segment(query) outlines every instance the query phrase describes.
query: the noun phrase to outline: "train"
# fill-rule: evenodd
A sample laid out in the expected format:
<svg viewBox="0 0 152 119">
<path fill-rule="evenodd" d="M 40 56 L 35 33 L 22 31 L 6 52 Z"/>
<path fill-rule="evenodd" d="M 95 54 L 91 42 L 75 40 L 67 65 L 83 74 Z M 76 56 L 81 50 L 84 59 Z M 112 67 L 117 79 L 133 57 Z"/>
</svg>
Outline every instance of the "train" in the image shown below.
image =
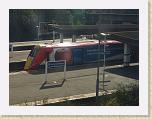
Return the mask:
<svg viewBox="0 0 152 119">
<path fill-rule="evenodd" d="M 121 60 L 123 60 L 124 44 L 121 42 L 115 40 L 111 40 L 101 41 L 100 46 L 100 50 L 99 52 L 99 47 L 98 40 L 87 40 L 89 41 L 70 42 L 59 43 L 43 44 L 36 45 L 30 52 L 27 58 L 24 68 L 24 70 L 31 70 L 36 69 L 41 65 L 43 65 L 47 58 L 48 61 L 53 61 L 66 60 L 66 64 L 72 66 L 77 65 L 86 64 L 94 62 L 97 62 L 99 57 L 98 57 L 100 54 L 100 60 L 103 60 L 104 56 L 104 44 L 105 46 L 105 55 L 106 61 Z"/>
</svg>

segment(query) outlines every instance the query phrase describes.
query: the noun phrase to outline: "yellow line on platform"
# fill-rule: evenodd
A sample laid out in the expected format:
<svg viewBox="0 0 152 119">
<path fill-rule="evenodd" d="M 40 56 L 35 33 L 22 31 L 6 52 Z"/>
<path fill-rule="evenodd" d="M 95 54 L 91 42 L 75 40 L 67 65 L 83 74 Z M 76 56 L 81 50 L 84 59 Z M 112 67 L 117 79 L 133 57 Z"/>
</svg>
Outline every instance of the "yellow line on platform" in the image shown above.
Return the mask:
<svg viewBox="0 0 152 119">
<path fill-rule="evenodd" d="M 50 104 L 61 102 L 67 101 L 70 100 L 83 99 L 93 97 L 97 96 L 96 95 L 96 93 L 90 93 L 88 94 L 83 94 L 70 96 L 57 98 L 51 99 L 47 99 L 49 98 L 45 97 L 41 100 L 38 100 L 30 102 L 24 102 L 24 103 L 9 105 L 12 106 L 38 106 Z M 117 91 L 118 90 L 108 90 L 105 92 L 106 91 L 100 92 L 99 91 L 100 95 L 101 96 L 106 94 L 107 95 L 108 95 L 113 93 Z"/>
</svg>

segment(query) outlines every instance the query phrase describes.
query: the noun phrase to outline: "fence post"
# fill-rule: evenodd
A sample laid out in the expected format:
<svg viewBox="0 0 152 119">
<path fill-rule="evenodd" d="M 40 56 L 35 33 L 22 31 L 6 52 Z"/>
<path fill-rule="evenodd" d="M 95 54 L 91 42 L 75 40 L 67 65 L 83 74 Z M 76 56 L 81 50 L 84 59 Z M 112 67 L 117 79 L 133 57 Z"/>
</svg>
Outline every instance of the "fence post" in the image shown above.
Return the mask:
<svg viewBox="0 0 152 119">
<path fill-rule="evenodd" d="M 130 60 L 130 48 L 128 44 L 126 42 L 124 45 L 124 65 L 123 63 L 124 67 L 126 66 L 129 66 Z"/>
<path fill-rule="evenodd" d="M 63 33 L 60 33 L 60 43 L 63 43 Z"/>
<path fill-rule="evenodd" d="M 13 57 L 13 44 L 9 44 L 10 53 L 10 57 Z"/>
<path fill-rule="evenodd" d="M 13 52 L 13 44 L 11 44 L 11 52 Z"/>
<path fill-rule="evenodd" d="M 55 31 L 53 29 L 53 42 L 55 42 Z"/>
<path fill-rule="evenodd" d="M 72 36 L 72 42 L 76 42 L 76 35 L 74 33 Z"/>
</svg>

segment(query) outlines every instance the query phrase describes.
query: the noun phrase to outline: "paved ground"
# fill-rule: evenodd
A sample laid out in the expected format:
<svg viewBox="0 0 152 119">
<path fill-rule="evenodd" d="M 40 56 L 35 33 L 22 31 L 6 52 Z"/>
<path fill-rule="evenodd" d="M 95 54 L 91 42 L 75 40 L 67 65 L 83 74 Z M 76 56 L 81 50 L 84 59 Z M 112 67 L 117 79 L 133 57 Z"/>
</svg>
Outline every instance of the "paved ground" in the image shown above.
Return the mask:
<svg viewBox="0 0 152 119">
<path fill-rule="evenodd" d="M 9 84 L 9 99 L 10 105 L 15 104 L 22 103 L 30 101 L 41 100 L 45 98 L 50 99 L 51 99 L 70 96 L 75 95 L 93 93 L 95 92 L 96 78 L 96 68 L 91 68 L 89 69 L 84 69 L 71 71 L 67 71 L 67 78 L 65 82 L 61 82 L 63 81 L 63 73 L 59 72 L 53 73 L 49 73 L 48 76 L 48 83 L 44 84 L 45 75 L 42 73 L 33 72 L 29 74 L 29 73 L 22 71 L 23 72 L 10 73 Z M 139 66 L 135 65 L 128 68 L 116 67 L 108 67 L 106 71 L 106 80 L 110 80 L 111 82 L 107 84 L 109 85 L 105 88 L 109 90 L 118 88 L 118 84 L 128 84 L 133 83 L 138 84 L 139 74 L 138 70 Z M 102 73 L 100 76 L 102 77 Z"/>
</svg>

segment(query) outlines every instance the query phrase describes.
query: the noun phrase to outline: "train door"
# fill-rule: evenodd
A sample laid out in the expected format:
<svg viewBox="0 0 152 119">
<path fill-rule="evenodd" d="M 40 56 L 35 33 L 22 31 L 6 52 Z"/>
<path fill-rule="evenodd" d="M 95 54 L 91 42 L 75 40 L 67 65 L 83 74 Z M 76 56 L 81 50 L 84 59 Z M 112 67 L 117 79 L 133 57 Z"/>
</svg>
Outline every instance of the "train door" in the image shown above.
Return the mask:
<svg viewBox="0 0 152 119">
<path fill-rule="evenodd" d="M 87 63 L 96 62 L 98 58 L 98 45 L 89 45 L 91 46 L 87 46 L 85 47 L 84 56 L 84 63 Z"/>
<path fill-rule="evenodd" d="M 84 63 L 83 62 L 83 48 L 74 48 L 72 49 L 73 59 L 73 65 L 76 65 Z"/>
</svg>

